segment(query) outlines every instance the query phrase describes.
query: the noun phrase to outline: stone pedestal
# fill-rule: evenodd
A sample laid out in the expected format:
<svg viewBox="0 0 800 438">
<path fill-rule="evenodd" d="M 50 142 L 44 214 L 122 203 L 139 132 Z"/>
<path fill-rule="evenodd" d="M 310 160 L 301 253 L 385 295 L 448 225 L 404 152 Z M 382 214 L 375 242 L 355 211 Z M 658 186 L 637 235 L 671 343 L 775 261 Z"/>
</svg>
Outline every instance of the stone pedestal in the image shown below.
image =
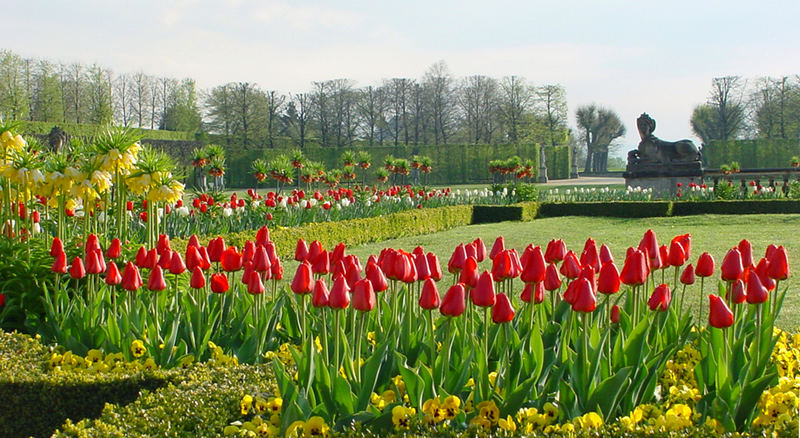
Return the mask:
<svg viewBox="0 0 800 438">
<path fill-rule="evenodd" d="M 702 184 L 702 176 L 695 177 L 649 177 L 625 178 L 626 186 L 635 188 L 640 187 L 643 189 L 652 189 L 653 195 L 657 197 L 674 197 L 679 189 L 678 184 L 681 184 L 680 191 L 685 192 L 689 190 L 689 184 L 694 183 L 698 185 Z"/>
</svg>

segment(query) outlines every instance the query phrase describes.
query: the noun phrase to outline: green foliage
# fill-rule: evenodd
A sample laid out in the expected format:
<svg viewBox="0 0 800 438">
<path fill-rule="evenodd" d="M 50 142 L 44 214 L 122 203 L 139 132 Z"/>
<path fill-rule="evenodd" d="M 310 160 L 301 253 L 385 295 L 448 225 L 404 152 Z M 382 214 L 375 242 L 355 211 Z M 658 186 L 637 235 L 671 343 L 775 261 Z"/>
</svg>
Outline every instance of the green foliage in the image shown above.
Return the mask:
<svg viewBox="0 0 800 438">
<path fill-rule="evenodd" d="M 703 153 L 707 167 L 720 167 L 722 164 L 737 160 L 745 168 L 785 168 L 789 166 L 793 156 L 800 155 L 800 141 L 796 139 L 760 139 L 756 140 L 747 140 L 711 141 L 704 146 Z"/>
<path fill-rule="evenodd" d="M 55 125 L 59 127 L 72 137 L 79 137 L 92 138 L 107 129 L 106 125 L 92 124 L 61 123 L 49 122 L 27 121 L 19 121 L 19 129 L 22 134 L 47 136 Z M 195 139 L 194 134 L 188 132 L 176 131 L 154 130 L 139 128 L 132 128 L 133 133 L 146 140 L 161 140 L 190 141 Z"/>
<path fill-rule="evenodd" d="M 5 294 L 6 302 L 4 306 L 0 307 L 0 328 L 7 330 L 25 330 L 25 311 L 40 314 L 43 310 L 41 300 L 43 288 L 52 286 L 55 278 L 49 270 L 53 259 L 49 255 L 48 243 L 41 239 L 35 239 L 27 243 L 5 238 L 0 238 L 0 251 L 3 255 L 0 259 L 0 294 Z"/>
<path fill-rule="evenodd" d="M 565 145 L 566 146 L 561 146 L 545 147 L 545 157 L 547 169 L 548 179 L 567 179 L 570 177 L 572 157 L 571 148 Z"/>
<path fill-rule="evenodd" d="M 542 203 L 539 209 L 539 217 L 578 216 L 628 217 L 626 218 L 669 216 L 672 211 L 672 203 L 667 201 L 627 202 L 584 202 L 562 203 Z"/>
<path fill-rule="evenodd" d="M 800 199 L 800 181 L 796 180 L 789 183 L 789 188 L 788 197 L 791 199 Z"/>
<path fill-rule="evenodd" d="M 472 218 L 472 224 L 491 223 L 507 221 L 529 221 L 535 218 L 539 205 L 535 202 L 523 202 L 516 204 L 503 206 L 493 205 L 477 205 L 473 207 Z"/>
<path fill-rule="evenodd" d="M 97 372 L 86 370 L 71 372 L 49 371 L 47 364 L 51 354 L 50 349 L 31 338 L 23 335 L 0 332 L 0 397 L 4 402 L 4 407 L 0 412 L 0 433 L 4 436 L 48 436 L 68 418 L 77 419 L 97 417 L 106 403 L 126 404 L 136 399 L 142 390 L 152 390 L 165 384 L 174 374 L 161 371 L 146 372 L 132 371 Z"/>
<path fill-rule="evenodd" d="M 674 202 L 672 208 L 672 215 L 677 216 L 709 214 L 729 214 L 733 215 L 740 214 L 795 213 L 800 213 L 800 201 L 788 200 L 719 200 L 721 201 L 703 202 Z"/>
</svg>

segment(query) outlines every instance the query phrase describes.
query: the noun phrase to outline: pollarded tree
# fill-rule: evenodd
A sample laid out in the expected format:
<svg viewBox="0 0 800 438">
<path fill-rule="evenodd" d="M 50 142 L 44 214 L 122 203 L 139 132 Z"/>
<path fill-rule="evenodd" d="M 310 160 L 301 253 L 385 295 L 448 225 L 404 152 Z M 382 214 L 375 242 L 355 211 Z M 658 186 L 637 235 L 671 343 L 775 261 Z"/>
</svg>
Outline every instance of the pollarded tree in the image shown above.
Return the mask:
<svg viewBox="0 0 800 438">
<path fill-rule="evenodd" d="M 576 111 L 576 117 L 579 128 L 582 131 L 587 149 L 587 154 L 584 172 L 605 172 L 607 168 L 608 153 L 609 147 L 614 140 L 624 135 L 626 130 L 619 116 L 612 110 L 592 104 L 579 107 Z"/>
</svg>

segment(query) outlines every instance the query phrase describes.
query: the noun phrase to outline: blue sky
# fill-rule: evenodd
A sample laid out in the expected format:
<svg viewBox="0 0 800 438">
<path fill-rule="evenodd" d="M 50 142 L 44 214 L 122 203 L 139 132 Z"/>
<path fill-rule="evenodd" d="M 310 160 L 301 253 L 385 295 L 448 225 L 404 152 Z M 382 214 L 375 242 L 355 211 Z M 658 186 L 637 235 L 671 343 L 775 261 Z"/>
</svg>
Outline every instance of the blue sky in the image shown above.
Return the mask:
<svg viewBox="0 0 800 438">
<path fill-rule="evenodd" d="M 706 100 L 712 77 L 736 74 L 747 78 L 800 74 L 800 1 L 733 1 L 518 1 L 264 1 L 242 0 L 214 1 L 126 1 L 101 0 L 3 1 L 4 37 L 0 46 L 26 56 L 68 62 L 98 63 L 119 72 L 143 71 L 150 74 L 194 78 L 202 88 L 232 81 L 257 82 L 262 88 L 296 92 L 308 90 L 312 81 L 344 77 L 354 79 L 358 86 L 377 84 L 386 77 L 420 77 L 431 64 L 444 59 L 455 77 L 477 74 L 493 76 L 520 75 L 534 84 L 560 83 L 566 87 L 571 118 L 577 105 L 595 102 L 616 110 L 627 124 L 628 132 L 623 141 L 625 151 L 638 143 L 634 120 L 642 112 L 648 112 L 659 122 L 656 134 L 665 139 L 692 137 L 688 122 L 692 108 Z"/>
</svg>

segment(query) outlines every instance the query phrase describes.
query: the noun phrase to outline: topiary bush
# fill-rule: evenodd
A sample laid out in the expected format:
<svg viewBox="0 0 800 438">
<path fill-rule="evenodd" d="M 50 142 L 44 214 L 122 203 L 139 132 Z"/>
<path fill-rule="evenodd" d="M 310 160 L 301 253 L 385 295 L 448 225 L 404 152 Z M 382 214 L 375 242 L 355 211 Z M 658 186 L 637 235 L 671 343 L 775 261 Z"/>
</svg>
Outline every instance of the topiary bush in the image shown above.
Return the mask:
<svg viewBox="0 0 800 438">
<path fill-rule="evenodd" d="M 623 217 L 628 218 L 657 217 L 672 215 L 672 202 L 666 201 L 645 201 L 641 202 L 627 201 L 622 201 L 618 202 L 583 202 L 561 203 L 542 203 L 539 208 L 537 217 L 583 216 Z"/>
</svg>

